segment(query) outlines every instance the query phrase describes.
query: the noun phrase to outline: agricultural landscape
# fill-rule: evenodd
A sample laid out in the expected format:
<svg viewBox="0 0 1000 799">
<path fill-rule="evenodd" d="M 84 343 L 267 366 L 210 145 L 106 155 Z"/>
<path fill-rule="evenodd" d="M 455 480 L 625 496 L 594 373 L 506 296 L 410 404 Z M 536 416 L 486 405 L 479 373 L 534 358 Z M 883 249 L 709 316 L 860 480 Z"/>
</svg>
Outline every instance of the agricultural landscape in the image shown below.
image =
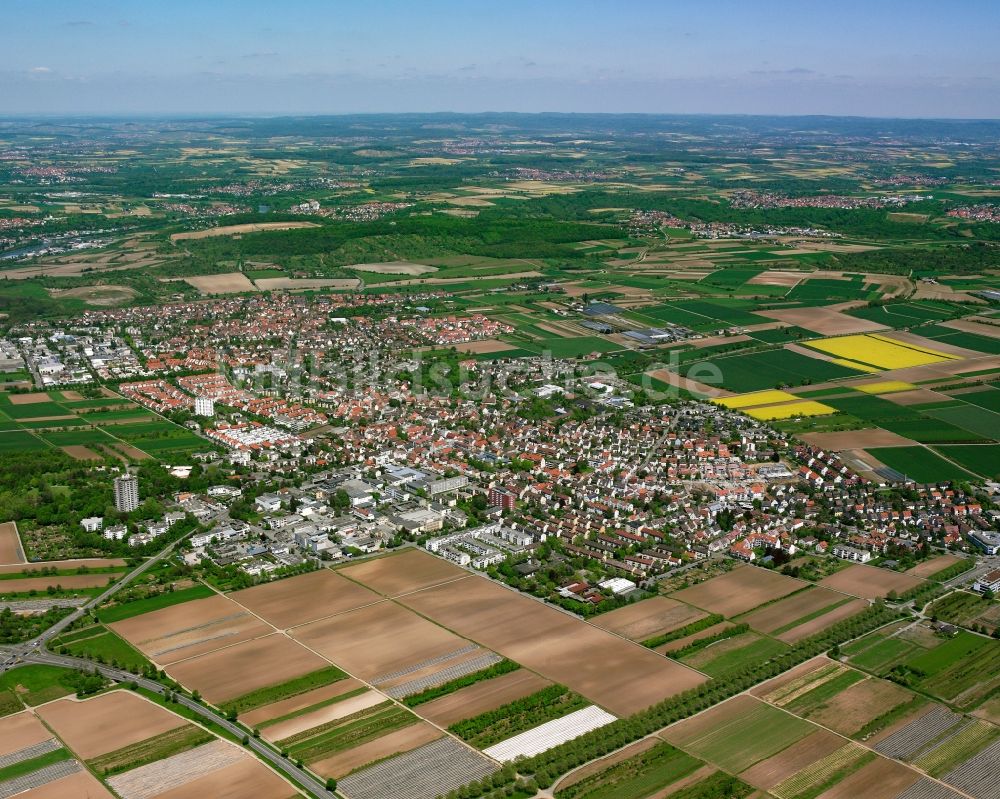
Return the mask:
<svg viewBox="0 0 1000 799">
<path fill-rule="evenodd" d="M 162 120 L 0 119 L 0 796 L 141 798 L 338 796 L 344 799 L 724 799 L 997 799 L 1000 795 L 1000 161 L 996 123 L 822 118 L 446 114 Z"/>
</svg>

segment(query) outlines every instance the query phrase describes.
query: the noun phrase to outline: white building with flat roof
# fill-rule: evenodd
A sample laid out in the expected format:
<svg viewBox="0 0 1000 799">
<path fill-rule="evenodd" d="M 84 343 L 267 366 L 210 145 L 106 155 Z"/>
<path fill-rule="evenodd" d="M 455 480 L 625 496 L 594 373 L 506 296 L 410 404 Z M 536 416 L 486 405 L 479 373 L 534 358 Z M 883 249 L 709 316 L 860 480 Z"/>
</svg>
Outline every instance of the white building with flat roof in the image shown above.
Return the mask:
<svg viewBox="0 0 1000 799">
<path fill-rule="evenodd" d="M 195 397 L 195 415 L 203 417 L 213 417 L 215 412 L 214 409 L 214 399 L 210 397 L 202 396 Z"/>
</svg>

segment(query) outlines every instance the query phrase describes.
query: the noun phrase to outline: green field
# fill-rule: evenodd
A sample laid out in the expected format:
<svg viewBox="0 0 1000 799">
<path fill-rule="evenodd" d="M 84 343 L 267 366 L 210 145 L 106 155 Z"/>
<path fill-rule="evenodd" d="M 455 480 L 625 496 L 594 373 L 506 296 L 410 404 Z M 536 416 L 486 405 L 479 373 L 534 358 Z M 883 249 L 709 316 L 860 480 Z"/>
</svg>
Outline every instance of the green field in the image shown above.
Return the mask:
<svg viewBox="0 0 1000 799">
<path fill-rule="evenodd" d="M 975 479 L 973 474 L 945 460 L 927 448 L 916 446 L 905 446 L 901 447 L 871 448 L 867 450 L 872 456 L 891 468 L 918 482 L 934 482 L 946 480 L 962 480 Z"/>
<path fill-rule="evenodd" d="M 72 672 L 64 668 L 39 664 L 31 664 L 7 671 L 0 676 L 0 691 L 13 691 L 27 706 L 36 706 L 73 693 L 74 689 L 67 679 L 72 676 Z"/>
<path fill-rule="evenodd" d="M 713 644 L 697 651 L 689 656 L 681 655 L 680 661 L 715 678 L 746 666 L 759 664 L 788 650 L 789 646 L 775 639 L 752 632 L 748 632 L 730 639 Z"/>
<path fill-rule="evenodd" d="M 685 738 L 677 744 L 685 750 L 732 773 L 738 773 L 784 749 L 813 731 L 815 727 L 807 722 L 763 702 L 756 702 L 748 711 L 735 718 L 719 724 L 691 739 Z"/>
<path fill-rule="evenodd" d="M 0 433 L 0 453 L 24 452 L 29 451 L 42 450 L 50 447 L 47 443 L 36 436 L 26 431 L 16 430 L 8 430 Z"/>
<path fill-rule="evenodd" d="M 943 445 L 935 447 L 942 455 L 963 467 L 985 478 L 993 480 L 1000 479 L 1000 444 L 989 444 L 987 445 Z M 995 432 L 1000 436 L 1000 428 Z"/>
<path fill-rule="evenodd" d="M 619 799 L 623 797 L 646 797 L 691 773 L 701 766 L 700 761 L 665 743 L 660 743 L 647 750 L 588 777 L 567 788 L 555 791 L 556 799 Z"/>
<path fill-rule="evenodd" d="M 287 751 L 292 758 L 310 763 L 347 749 L 353 748 L 418 722 L 418 717 L 411 712 L 387 701 L 373 707 L 305 731 L 277 742 L 283 751 Z"/>
<path fill-rule="evenodd" d="M 185 602 L 214 596 L 216 592 L 207 586 L 199 584 L 191 587 L 162 593 L 158 595 L 117 605 L 101 607 L 98 612 L 100 620 L 105 623 L 112 623 Z"/>
<path fill-rule="evenodd" d="M 343 679 L 347 676 L 344 672 L 333 666 L 329 666 L 276 685 L 267 686 L 226 702 L 222 707 L 228 711 L 234 711 L 239 714 L 276 701 L 296 696 Z"/>
<path fill-rule="evenodd" d="M 149 661 L 137 650 L 111 630 L 101 625 L 96 625 L 74 633 L 61 635 L 52 641 L 51 645 L 54 650 L 61 652 L 64 647 L 68 655 L 89 658 L 101 663 L 115 664 L 132 671 L 138 671 L 149 665 Z"/>
<path fill-rule="evenodd" d="M 721 374 L 723 387 L 738 392 L 743 392 L 775 388 L 781 386 L 796 386 L 836 379 L 860 376 L 860 372 L 784 349 L 778 349 L 763 352 L 715 358 L 708 362 L 700 361 L 685 365 L 681 369 L 683 375 L 704 382 L 709 382 L 705 377 L 714 373 L 710 368 L 706 368 L 706 363 L 717 368 Z"/>
<path fill-rule="evenodd" d="M 560 685 L 551 685 L 536 693 L 507 704 L 501 707 L 451 725 L 448 730 L 477 748 L 484 748 L 548 721 L 559 718 L 589 705 L 587 700 Z"/>
</svg>

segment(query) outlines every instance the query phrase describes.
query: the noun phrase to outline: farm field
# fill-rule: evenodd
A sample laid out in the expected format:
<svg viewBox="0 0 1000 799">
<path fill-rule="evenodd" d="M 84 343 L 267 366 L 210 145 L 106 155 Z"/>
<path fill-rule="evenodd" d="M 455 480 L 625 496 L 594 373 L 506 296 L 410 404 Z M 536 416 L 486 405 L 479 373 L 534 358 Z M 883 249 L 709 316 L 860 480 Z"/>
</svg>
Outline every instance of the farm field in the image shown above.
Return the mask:
<svg viewBox="0 0 1000 799">
<path fill-rule="evenodd" d="M 944 554 L 922 561 L 915 566 L 907 570 L 907 573 L 917 577 L 926 579 L 963 560 L 961 556 L 949 554 Z"/>
<path fill-rule="evenodd" d="M 671 655 L 686 665 L 713 677 L 718 677 L 751 665 L 762 663 L 787 651 L 788 647 L 780 641 L 751 632 L 742 634 L 709 644 L 689 654 Z"/>
<path fill-rule="evenodd" d="M 738 621 L 745 622 L 755 629 L 789 642 L 813 634 L 824 627 L 829 619 L 837 621 L 863 609 L 865 603 L 853 602 L 841 593 L 818 587 L 800 592 L 739 617 Z"/>
<path fill-rule="evenodd" d="M 479 577 L 471 577 L 408 595 L 400 600 L 407 606 L 555 682 L 563 684 L 617 715 L 627 715 L 702 682 L 702 676 L 639 646 L 626 644 L 618 637 Z"/>
<path fill-rule="evenodd" d="M 711 612 L 730 617 L 744 613 L 765 603 L 788 595 L 808 587 L 807 583 L 770 571 L 751 566 L 740 566 L 729 572 L 692 587 L 675 592 L 671 596 L 676 599 Z"/>
<path fill-rule="evenodd" d="M 447 727 L 456 722 L 490 711 L 539 691 L 552 683 L 527 669 L 520 669 L 514 672 L 477 683 L 450 694 L 420 705 L 417 712 L 438 726 Z"/>
<path fill-rule="evenodd" d="M 182 684 L 197 688 L 208 701 L 217 704 L 232 702 L 241 706 L 237 699 L 272 686 L 279 686 L 309 674 L 320 672 L 325 674 L 330 665 L 324 659 L 280 634 L 271 634 L 263 637 L 228 645 L 220 649 L 172 664 L 168 672 Z M 253 669 L 239 668 L 244 663 L 255 663 Z M 334 672 L 333 677 L 343 676 Z"/>
<path fill-rule="evenodd" d="M 918 446 L 906 446 L 907 447 L 871 448 L 866 450 L 875 458 L 897 472 L 919 482 L 934 482 L 940 480 L 965 480 L 974 479 L 974 474 L 943 458 L 930 449 Z"/>
<path fill-rule="evenodd" d="M 353 678 L 342 678 L 316 688 L 298 691 L 286 698 L 269 699 L 250 710 L 238 713 L 240 721 L 250 726 L 263 727 L 282 720 L 289 719 L 340 701 L 345 698 L 359 695 L 367 690 L 363 683 Z M 275 693 L 285 694 L 284 690 Z"/>
<path fill-rule="evenodd" d="M 20 540 L 17 533 L 17 528 L 14 522 L 9 521 L 0 523 L 0 563 L 7 564 L 17 564 L 25 562 L 24 554 Z"/>
<path fill-rule="evenodd" d="M 331 616 L 383 600 L 377 594 L 328 569 L 321 569 L 314 572 L 289 579 L 269 583 L 229 594 L 229 598 L 276 627 L 280 629 L 299 626 L 326 616 Z"/>
<path fill-rule="evenodd" d="M 898 594 L 922 584 L 920 578 L 910 574 L 895 572 L 862 564 L 853 564 L 847 568 L 823 578 L 819 584 L 824 587 L 860 598 L 872 600 L 882 597 L 893 591 Z"/>
<path fill-rule="evenodd" d="M 706 613 L 682 602 L 661 596 L 656 596 L 635 604 L 602 614 L 594 619 L 593 624 L 634 641 L 641 642 L 662 634 L 676 630 L 705 617 Z"/>
<path fill-rule="evenodd" d="M 416 550 L 410 550 L 390 557 L 375 558 L 337 570 L 344 576 L 357 582 L 380 594 L 393 597 L 468 576 L 468 572 L 440 558 L 434 557 Z"/>
<path fill-rule="evenodd" d="M 975 627 L 983 627 L 986 633 L 991 635 L 1000 625 L 1000 602 L 971 591 L 955 591 L 933 602 L 927 610 L 928 614 L 943 621 L 968 628 Z"/>
<path fill-rule="evenodd" d="M 155 663 L 167 664 L 270 633 L 271 628 L 227 598 L 217 595 L 208 598 L 194 600 L 111 623 L 110 627 L 140 650 Z"/>
<path fill-rule="evenodd" d="M 68 746 L 82 758 L 89 761 L 120 749 L 164 735 L 181 727 L 195 728 L 187 722 L 158 705 L 132 692 L 117 690 L 85 700 L 64 699 L 42 706 L 37 712 L 44 722 L 51 727 Z M 101 729 L 101 735 L 94 735 L 94 729 Z"/>
<path fill-rule="evenodd" d="M 661 734 L 667 741 L 697 757 L 737 774 L 768 758 L 814 732 L 816 728 L 806 722 L 747 695 L 743 695 L 727 701 L 695 717 L 680 722 L 665 729 Z"/>
</svg>

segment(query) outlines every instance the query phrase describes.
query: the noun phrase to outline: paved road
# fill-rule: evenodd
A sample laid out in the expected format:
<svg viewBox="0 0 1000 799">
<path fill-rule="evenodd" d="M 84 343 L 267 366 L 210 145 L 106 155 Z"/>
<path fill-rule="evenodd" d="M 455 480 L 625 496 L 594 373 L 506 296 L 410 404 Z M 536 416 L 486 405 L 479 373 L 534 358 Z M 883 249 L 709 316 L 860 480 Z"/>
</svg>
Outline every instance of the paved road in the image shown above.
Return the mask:
<svg viewBox="0 0 1000 799">
<path fill-rule="evenodd" d="M 118 669 L 100 665 L 87 660 L 41 652 L 33 652 L 21 658 L 23 663 L 43 664 L 91 671 L 95 668 L 107 678 L 120 683 L 136 682 L 139 686 L 161 695 L 169 693 L 168 689 L 159 683 Z M 315 797 L 335 797 L 334 793 L 326 790 L 325 785 L 310 774 L 279 754 L 259 740 L 251 736 L 249 740 L 249 748 L 262 759 L 303 786 Z M 213 722 L 238 738 L 248 735 L 246 730 L 229 721 L 211 709 L 183 695 L 175 694 L 177 702 L 202 717 Z"/>
</svg>

